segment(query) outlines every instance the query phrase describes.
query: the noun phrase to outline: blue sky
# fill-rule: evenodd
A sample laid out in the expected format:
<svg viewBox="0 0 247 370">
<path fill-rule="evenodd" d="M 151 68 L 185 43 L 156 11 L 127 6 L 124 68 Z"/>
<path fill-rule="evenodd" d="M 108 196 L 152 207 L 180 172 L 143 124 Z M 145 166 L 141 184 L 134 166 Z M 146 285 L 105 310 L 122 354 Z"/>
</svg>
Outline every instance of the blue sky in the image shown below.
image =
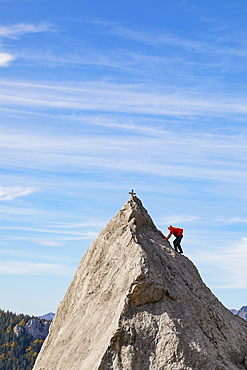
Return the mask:
<svg viewBox="0 0 247 370">
<path fill-rule="evenodd" d="M 55 310 L 62 299 L 84 253 L 100 231 L 130 197 L 128 193 L 133 187 L 159 229 L 167 234 L 167 224 L 183 227 L 185 231 L 183 246 L 185 253 L 196 265 L 204 281 L 222 302 L 229 308 L 239 308 L 247 303 L 247 215 L 246 211 L 247 191 L 247 132 L 246 128 L 247 108 L 247 48 L 246 1 L 155 0 L 151 1 L 76 0 L 62 2 L 42 0 L 12 1 L 0 0 L 0 131 L 1 180 L 0 185 L 0 249 L 1 309 L 38 315 Z"/>
</svg>

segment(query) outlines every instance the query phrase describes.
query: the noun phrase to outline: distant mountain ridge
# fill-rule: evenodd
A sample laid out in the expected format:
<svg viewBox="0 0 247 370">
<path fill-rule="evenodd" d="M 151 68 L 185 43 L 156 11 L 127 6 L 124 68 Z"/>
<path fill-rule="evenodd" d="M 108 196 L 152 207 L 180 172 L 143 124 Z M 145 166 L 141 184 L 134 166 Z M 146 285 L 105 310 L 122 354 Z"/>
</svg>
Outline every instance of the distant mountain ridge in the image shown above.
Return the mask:
<svg viewBox="0 0 247 370">
<path fill-rule="evenodd" d="M 247 321 L 247 306 L 242 306 L 239 310 L 233 309 L 229 310 L 234 314 L 240 316 L 242 318 Z"/>
<path fill-rule="evenodd" d="M 50 312 L 41 316 L 36 316 L 40 319 L 44 319 L 45 320 L 52 321 L 54 319 L 55 315 L 55 313 Z"/>
</svg>

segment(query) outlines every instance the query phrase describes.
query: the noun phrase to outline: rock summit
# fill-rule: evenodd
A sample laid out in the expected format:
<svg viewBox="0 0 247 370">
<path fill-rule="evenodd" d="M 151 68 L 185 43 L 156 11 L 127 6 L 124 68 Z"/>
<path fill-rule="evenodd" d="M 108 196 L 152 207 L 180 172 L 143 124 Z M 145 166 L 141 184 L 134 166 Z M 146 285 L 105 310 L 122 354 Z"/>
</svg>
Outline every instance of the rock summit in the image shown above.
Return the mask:
<svg viewBox="0 0 247 370">
<path fill-rule="evenodd" d="M 157 370 L 174 369 L 199 370 L 226 370 L 247 369 L 247 322 L 232 313 L 219 302 L 202 280 L 196 268 L 188 258 L 174 251 L 154 224 L 141 202 L 136 196 L 132 196 L 123 207 L 101 232 L 85 254 L 51 325 L 49 334 L 42 348 L 33 370 Z"/>
</svg>

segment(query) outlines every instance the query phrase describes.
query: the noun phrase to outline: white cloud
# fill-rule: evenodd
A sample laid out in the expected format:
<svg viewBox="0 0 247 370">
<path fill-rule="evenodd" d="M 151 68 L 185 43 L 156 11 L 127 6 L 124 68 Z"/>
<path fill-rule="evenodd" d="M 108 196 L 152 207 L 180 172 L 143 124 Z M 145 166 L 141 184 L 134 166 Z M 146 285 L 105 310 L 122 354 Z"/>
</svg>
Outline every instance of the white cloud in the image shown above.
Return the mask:
<svg viewBox="0 0 247 370">
<path fill-rule="evenodd" d="M 247 223 L 247 218 L 246 218 L 234 217 L 236 218 L 232 218 L 226 221 L 226 223 L 231 223 L 229 224 L 238 223 Z"/>
<path fill-rule="evenodd" d="M 79 239 L 91 239 L 97 236 L 97 233 L 95 232 L 90 232 L 90 231 L 83 233 L 72 231 L 64 231 L 60 229 L 56 230 L 57 229 L 38 229 L 26 227 L 19 227 L 12 226 L 8 227 L 0 227 L 0 229 L 5 230 L 13 230 L 26 231 L 36 233 L 48 233 L 52 234 L 71 235 L 78 235 L 79 237 Z"/>
<path fill-rule="evenodd" d="M 0 138 L 2 148 L 1 155 L 3 168 L 22 168 L 48 170 L 76 170 L 98 168 L 112 170 L 134 171 L 140 173 L 147 173 L 173 177 L 212 179 L 238 181 L 244 182 L 247 177 L 245 166 L 247 155 L 246 146 L 243 145 L 244 136 L 219 135 L 188 132 L 182 136 L 178 133 L 165 130 L 155 137 L 146 137 L 128 136 L 128 140 L 117 133 L 108 136 L 72 135 L 61 135 L 46 133 L 38 135 L 32 131 L 3 129 Z M 174 147 L 177 151 L 174 156 Z"/>
<path fill-rule="evenodd" d="M 54 275 L 69 276 L 74 274 L 75 268 L 65 266 L 60 264 L 50 263 L 38 263 L 27 261 L 4 261 L 0 263 L 0 274 L 4 274 L 9 275 L 7 274 L 20 275 Z"/>
<path fill-rule="evenodd" d="M 171 216 L 167 216 L 159 220 L 159 223 L 162 224 L 176 224 L 180 223 L 193 222 L 200 219 L 200 217 L 191 215 L 169 215 Z"/>
<path fill-rule="evenodd" d="M 193 115 L 196 116 L 224 117 L 231 114 L 247 114 L 246 99 L 239 95 L 228 97 L 222 94 L 212 92 L 199 96 L 195 91 L 182 88 L 176 91 L 173 87 L 164 85 L 159 87 L 149 84 L 123 84 L 111 83 L 103 81 L 85 81 L 80 84 L 63 84 L 59 83 L 55 84 L 44 84 L 28 82 L 14 82 L 1 80 L 0 98 L 7 106 L 24 107 L 35 107 L 36 111 L 42 107 L 57 109 L 74 109 L 86 111 L 90 110 L 94 111 L 107 112 L 148 114 L 180 116 L 184 117 Z"/>
<path fill-rule="evenodd" d="M 78 262 L 77 258 L 67 257 L 62 256 L 59 252 L 59 255 L 55 250 L 55 254 L 49 253 L 42 254 L 37 252 L 36 249 L 29 250 L 23 249 L 1 249 L 0 251 L 1 259 L 4 260 L 4 259 L 10 262 L 11 260 L 15 262 L 17 261 L 20 262 L 20 260 L 39 263 L 42 261 L 42 263 L 47 263 L 71 265 Z"/>
<path fill-rule="evenodd" d="M 205 54 L 220 54 L 232 56 L 242 56 L 246 57 L 247 53 L 242 38 L 238 39 L 234 35 L 230 36 L 226 33 L 224 36 L 224 28 L 221 28 L 222 33 L 220 38 L 217 32 L 214 38 L 214 33 L 210 32 L 210 39 L 205 38 L 205 35 L 198 34 L 196 39 L 182 37 L 174 33 L 166 32 L 162 29 L 157 32 L 150 32 L 133 29 L 125 27 L 115 22 L 95 21 L 89 22 L 103 27 L 107 30 L 107 34 L 111 34 L 139 42 L 158 47 L 170 46 L 175 47 L 182 48 L 186 51 Z M 229 44 L 234 46 L 230 47 L 229 48 Z"/>
<path fill-rule="evenodd" d="M 205 266 L 207 269 L 211 267 L 211 278 L 213 282 L 212 285 L 216 288 L 243 289 L 247 289 L 247 271 L 246 267 L 247 263 L 247 238 L 243 238 L 241 241 L 230 246 L 220 249 L 210 250 L 210 251 L 200 248 L 200 252 L 194 249 L 192 259 L 203 266 Z"/>
<path fill-rule="evenodd" d="M 5 219 L 8 215 L 13 216 L 11 215 L 17 216 L 16 219 L 20 219 L 19 218 L 20 215 L 24 216 L 24 215 L 29 217 L 30 216 L 34 217 L 35 216 L 40 212 L 35 209 L 27 208 L 23 209 L 23 207 L 17 208 L 18 207 L 2 206 L 0 210 L 0 213 L 4 214 Z M 1 186 L 0 188 L 1 190 Z"/>
<path fill-rule="evenodd" d="M 36 239 L 35 241 L 35 239 L 33 240 L 32 241 L 42 246 L 53 247 L 59 247 L 63 246 L 63 244 L 55 241 L 49 240 Z"/>
<path fill-rule="evenodd" d="M 104 221 L 95 220 L 91 219 L 81 223 L 75 224 L 71 224 L 65 223 L 60 225 L 56 225 L 55 228 L 71 229 L 75 228 L 90 227 L 103 227 L 106 223 L 105 219 Z"/>
<path fill-rule="evenodd" d="M 6 201 L 15 199 L 15 198 L 27 196 L 32 194 L 38 191 L 38 189 L 34 187 L 29 187 L 25 188 L 21 187 L 4 187 L 0 186 L 0 201 Z"/>
<path fill-rule="evenodd" d="M 0 53 L 0 67 L 7 67 L 14 59 L 15 61 L 15 57 L 12 55 L 8 53 Z"/>
<path fill-rule="evenodd" d="M 17 24 L 8 26 L 0 25 L 0 37 L 3 37 L 14 38 L 18 36 L 30 33 L 35 33 L 51 31 L 53 30 L 52 25 L 49 23 L 32 24 L 28 23 L 19 23 Z"/>
<path fill-rule="evenodd" d="M 120 26 L 116 26 L 112 32 L 117 35 L 130 39 L 148 44 L 157 46 L 166 45 L 179 46 L 185 48 L 183 49 L 191 50 L 199 52 L 204 52 L 205 54 L 205 49 L 209 50 L 208 49 L 207 44 L 199 41 L 199 42 L 193 40 L 182 38 L 170 33 L 152 33 L 137 31 Z"/>
</svg>

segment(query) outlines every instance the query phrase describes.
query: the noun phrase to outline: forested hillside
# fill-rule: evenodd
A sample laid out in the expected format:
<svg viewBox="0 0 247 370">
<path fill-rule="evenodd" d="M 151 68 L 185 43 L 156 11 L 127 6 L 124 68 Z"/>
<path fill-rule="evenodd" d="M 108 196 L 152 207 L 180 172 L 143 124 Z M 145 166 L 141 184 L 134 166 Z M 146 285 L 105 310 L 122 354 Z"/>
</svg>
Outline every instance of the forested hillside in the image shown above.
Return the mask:
<svg viewBox="0 0 247 370">
<path fill-rule="evenodd" d="M 47 321 L 21 314 L 17 314 L 7 311 L 0 310 L 0 370 L 31 370 L 38 354 L 44 341 L 44 332 L 40 337 L 39 332 L 39 328 L 42 327 L 42 329 L 45 327 L 49 328 L 49 324 Z M 36 330 L 33 330 L 34 326 Z"/>
</svg>

